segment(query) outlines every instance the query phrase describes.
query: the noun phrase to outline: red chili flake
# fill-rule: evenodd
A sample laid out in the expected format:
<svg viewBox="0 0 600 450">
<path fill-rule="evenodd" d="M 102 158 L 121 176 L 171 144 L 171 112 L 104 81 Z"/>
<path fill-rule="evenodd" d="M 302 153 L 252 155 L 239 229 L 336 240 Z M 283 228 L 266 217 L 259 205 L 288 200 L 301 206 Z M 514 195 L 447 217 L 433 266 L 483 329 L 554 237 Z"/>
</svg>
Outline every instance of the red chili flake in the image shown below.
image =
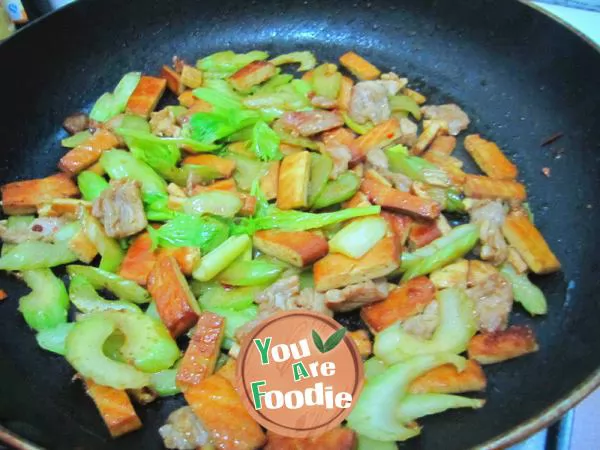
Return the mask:
<svg viewBox="0 0 600 450">
<path fill-rule="evenodd" d="M 43 227 L 39 224 L 34 224 L 32 227 L 32 231 L 37 232 L 41 232 L 43 231 Z"/>
<path fill-rule="evenodd" d="M 563 136 L 563 133 L 562 132 L 558 132 L 541 141 L 541 146 L 545 146 L 549 145 L 559 139 Z"/>
<path fill-rule="evenodd" d="M 0 301 L 1 301 L 7 298 L 8 296 L 6 292 L 2 289 L 0 289 Z"/>
<path fill-rule="evenodd" d="M 542 172 L 546 177 L 550 177 L 551 171 L 552 170 L 548 167 L 544 167 L 542 168 Z"/>
<path fill-rule="evenodd" d="M 390 132 L 390 133 L 387 134 L 387 138 L 390 139 L 392 139 L 394 136 L 394 134 Z"/>
</svg>

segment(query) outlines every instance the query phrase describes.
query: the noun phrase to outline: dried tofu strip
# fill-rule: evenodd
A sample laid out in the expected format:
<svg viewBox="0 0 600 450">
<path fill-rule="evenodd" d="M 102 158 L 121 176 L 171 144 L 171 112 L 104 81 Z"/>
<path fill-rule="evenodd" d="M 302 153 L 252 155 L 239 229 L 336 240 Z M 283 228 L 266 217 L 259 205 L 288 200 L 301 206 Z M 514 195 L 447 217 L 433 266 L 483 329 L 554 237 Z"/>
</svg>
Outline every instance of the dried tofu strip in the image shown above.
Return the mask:
<svg viewBox="0 0 600 450">
<path fill-rule="evenodd" d="M 370 150 L 384 147 L 398 138 L 401 134 L 401 128 L 398 119 L 394 117 L 376 126 L 367 133 L 361 136 L 355 140 L 354 145 L 351 149 L 352 155 L 352 162 L 354 163 L 362 161 Z"/>
<path fill-rule="evenodd" d="M 450 156 L 454 150 L 456 146 L 456 139 L 454 136 L 446 135 L 438 135 L 431 143 L 427 152 L 425 156 L 431 153 L 435 153 L 447 156 Z"/>
<path fill-rule="evenodd" d="M 373 80 L 379 77 L 381 73 L 379 69 L 359 55 L 353 52 L 347 52 L 339 58 L 340 63 L 355 76 L 361 80 Z"/>
<path fill-rule="evenodd" d="M 483 172 L 491 178 L 498 179 L 507 179 L 511 180 L 516 178 L 518 174 L 517 167 L 510 161 L 507 158 L 500 149 L 494 142 L 488 141 L 482 138 L 477 133 L 466 137 L 464 141 L 465 148 L 472 157 Z"/>
<path fill-rule="evenodd" d="M 430 145 L 437 136 L 442 132 L 448 128 L 446 122 L 438 120 L 433 120 L 429 121 L 423 121 L 424 127 L 422 133 L 418 136 L 417 141 L 411 149 L 411 153 L 414 155 L 421 155 Z"/>
<path fill-rule="evenodd" d="M 524 201 L 527 195 L 524 185 L 514 180 L 500 180 L 491 178 L 486 176 L 472 175 L 468 174 L 466 177 L 463 189 L 466 196 L 474 198 L 485 199 L 499 199 Z"/>
<path fill-rule="evenodd" d="M 282 160 L 279 171 L 279 176 L 277 202 L 278 209 L 289 209 L 302 208 L 308 206 L 308 188 L 310 173 L 311 159 L 309 151 L 303 151 L 301 152 L 287 156 Z"/>
<path fill-rule="evenodd" d="M 515 248 L 533 272 L 540 274 L 548 273 L 556 271 L 560 269 L 560 263 L 549 247 L 543 236 L 535 226 L 529 219 L 526 214 L 518 213 L 512 213 L 508 215 L 502 228 L 503 233 L 510 245 Z"/>
<path fill-rule="evenodd" d="M 136 88 L 128 100 L 126 107 L 126 112 L 147 118 L 156 107 L 165 90 L 167 82 L 164 78 L 160 78 L 147 76 L 142 76 Z"/>
<path fill-rule="evenodd" d="M 478 334 L 472 338 L 468 346 L 468 356 L 482 364 L 491 364 L 500 362 L 534 352 L 538 350 L 538 345 L 532 330 L 528 327 L 524 326 L 512 326 L 505 330 L 489 333 Z"/>
<path fill-rule="evenodd" d="M 78 196 L 80 193 L 76 184 L 65 174 L 61 173 L 44 178 L 13 182 L 3 185 L 0 189 L 2 196 L 2 205 L 4 213 L 8 215 L 16 215 L 31 214 L 36 212 L 39 206 L 48 203 L 57 198 L 66 198 Z"/>
<path fill-rule="evenodd" d="M 445 364 L 429 371 L 412 381 L 408 389 L 411 394 L 440 393 L 441 394 L 454 394 L 485 390 L 487 382 L 485 375 L 480 365 L 475 360 L 468 360 L 464 370 L 460 371 L 452 364 Z"/>
</svg>

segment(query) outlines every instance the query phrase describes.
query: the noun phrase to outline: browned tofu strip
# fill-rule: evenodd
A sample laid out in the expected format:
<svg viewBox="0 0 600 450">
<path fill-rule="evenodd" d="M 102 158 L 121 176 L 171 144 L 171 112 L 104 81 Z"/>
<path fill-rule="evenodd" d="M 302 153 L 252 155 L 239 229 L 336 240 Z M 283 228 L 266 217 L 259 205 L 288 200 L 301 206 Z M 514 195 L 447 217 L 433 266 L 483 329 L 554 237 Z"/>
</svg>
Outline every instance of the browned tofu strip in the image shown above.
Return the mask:
<svg viewBox="0 0 600 450">
<path fill-rule="evenodd" d="M 57 198 L 67 198 L 74 197 L 79 195 L 79 190 L 76 184 L 65 174 L 57 174 L 45 178 L 14 182 L 3 185 L 0 189 L 2 196 L 2 204 L 4 213 L 8 215 L 16 215 L 31 214 L 36 212 L 38 207 L 45 203 L 48 203 Z"/>
<path fill-rule="evenodd" d="M 369 179 L 364 179 L 361 184 L 361 191 L 366 194 L 371 202 L 383 208 L 402 213 L 418 218 L 431 220 L 437 218 L 441 212 L 441 208 L 439 204 L 433 200 L 422 198 L 416 196 L 393 188 L 373 180 Z"/>
<path fill-rule="evenodd" d="M 229 82 L 237 91 L 246 91 L 252 87 L 265 81 L 272 77 L 276 72 L 276 68 L 272 63 L 264 61 L 254 61 L 236 72 L 229 78 Z"/>
<path fill-rule="evenodd" d="M 167 82 L 164 78 L 160 78 L 148 76 L 142 76 L 139 83 L 127 102 L 126 108 L 126 112 L 148 118 L 150 114 L 156 107 L 165 90 Z"/>
<path fill-rule="evenodd" d="M 327 240 L 318 233 L 308 231 L 288 232 L 269 230 L 259 231 L 254 235 L 254 246 L 262 252 L 298 267 L 304 267 L 309 265 L 326 255 L 329 249 Z"/>
<path fill-rule="evenodd" d="M 248 413 L 238 394 L 229 381 L 216 373 L 202 380 L 198 385 L 192 386 L 184 392 L 184 397 L 209 434 L 215 447 L 221 450 L 252 450 L 260 448 L 265 444 L 266 438 L 261 428 Z"/>
<path fill-rule="evenodd" d="M 348 335 L 352 340 L 356 346 L 358 350 L 361 357 L 365 359 L 369 357 L 372 353 L 372 343 L 369 337 L 369 333 L 364 329 L 360 329 L 355 331 L 349 332 Z"/>
<path fill-rule="evenodd" d="M 362 80 L 373 80 L 379 77 L 381 71 L 372 64 L 354 52 L 351 51 L 346 53 L 339 58 L 340 64 L 350 71 L 353 75 Z"/>
<path fill-rule="evenodd" d="M 361 318 L 373 332 L 379 332 L 398 321 L 407 319 L 423 311 L 427 305 L 434 300 L 436 291 L 434 286 L 430 280 L 426 277 L 417 277 L 401 285 L 390 293 L 386 299 L 380 302 L 365 306 L 361 310 Z"/>
<path fill-rule="evenodd" d="M 494 142 L 488 141 L 475 134 L 466 136 L 464 142 L 465 148 L 472 157 L 483 172 L 490 177 L 496 179 L 507 179 L 511 180 L 516 178 L 518 174 L 517 167 L 510 161 L 507 158 L 500 149 Z"/>
<path fill-rule="evenodd" d="M 339 427 L 328 431 L 316 437 L 304 438 L 295 438 L 278 435 L 270 431 L 267 432 L 267 444 L 263 450 L 355 450 L 358 444 L 357 438 L 355 432 L 348 428 Z"/>
<path fill-rule="evenodd" d="M 468 174 L 466 178 L 463 188 L 465 195 L 469 197 L 481 199 L 489 198 L 490 199 L 501 199 L 510 200 L 512 199 L 522 201 L 526 200 L 526 191 L 524 185 L 514 180 L 501 180 L 495 179 L 485 176 L 474 175 Z"/>
<path fill-rule="evenodd" d="M 414 394 L 433 393 L 452 394 L 485 390 L 487 382 L 485 375 L 481 367 L 476 361 L 468 360 L 465 369 L 459 372 L 457 368 L 451 364 L 442 365 L 425 373 L 411 382 L 409 389 L 409 393 Z"/>
<path fill-rule="evenodd" d="M 103 151 L 110 149 L 117 146 L 119 142 L 116 136 L 108 130 L 102 129 L 98 129 L 94 134 L 81 144 L 70 150 L 61 158 L 58 165 L 59 169 L 72 175 L 76 174 L 96 163 L 101 156 Z"/>
<path fill-rule="evenodd" d="M 385 276 L 395 270 L 399 265 L 399 253 L 394 237 L 386 237 L 377 243 L 372 249 L 359 259 L 354 259 L 341 254 L 329 254 L 315 263 L 313 267 L 313 272 L 315 284 L 315 288 L 319 291 L 325 291 Z"/>
<path fill-rule="evenodd" d="M 207 312 L 203 312 L 198 319 L 193 334 L 177 372 L 176 381 L 177 386 L 183 391 L 193 385 L 197 385 L 201 381 L 214 372 L 216 362 L 220 351 L 220 347 L 224 333 L 225 319 L 217 314 Z"/>
<path fill-rule="evenodd" d="M 392 118 L 376 126 L 368 132 L 355 140 L 354 144 L 350 149 L 352 153 L 352 163 L 357 163 L 363 160 L 368 152 L 373 149 L 383 147 L 389 143 L 391 143 L 401 135 L 401 129 L 400 124 L 397 118 L 393 117 Z"/>
<path fill-rule="evenodd" d="M 512 326 L 504 330 L 491 333 L 482 333 L 477 335 L 472 338 L 468 346 L 468 357 L 475 360 L 481 364 L 491 364 L 500 362 L 534 352 L 538 350 L 538 346 L 533 332 L 528 326 Z"/>
<path fill-rule="evenodd" d="M 85 379 L 85 382 L 88 395 L 92 398 L 102 417 L 112 437 L 118 437 L 122 435 L 138 429 L 142 427 L 142 423 L 137 415 L 129 398 L 125 391 L 97 384 L 90 379 Z"/>
<path fill-rule="evenodd" d="M 310 153 L 307 151 L 298 153 L 287 156 L 282 160 L 279 172 L 277 207 L 281 209 L 291 209 L 302 208 L 308 206 L 308 186 L 310 174 L 310 164 L 311 166 Z"/>
<path fill-rule="evenodd" d="M 532 271 L 539 274 L 549 273 L 559 270 L 561 266 L 559 261 L 553 253 L 542 235 L 525 214 L 517 213 L 512 213 L 508 215 L 502 228 L 503 233 L 507 240 L 517 251 L 527 264 Z"/>
<path fill-rule="evenodd" d="M 181 335 L 195 324 L 199 316 L 199 308 L 189 287 L 175 259 L 171 256 L 162 253 L 158 258 L 148 277 L 147 288 L 155 302 L 159 316 L 173 337 Z"/>
</svg>

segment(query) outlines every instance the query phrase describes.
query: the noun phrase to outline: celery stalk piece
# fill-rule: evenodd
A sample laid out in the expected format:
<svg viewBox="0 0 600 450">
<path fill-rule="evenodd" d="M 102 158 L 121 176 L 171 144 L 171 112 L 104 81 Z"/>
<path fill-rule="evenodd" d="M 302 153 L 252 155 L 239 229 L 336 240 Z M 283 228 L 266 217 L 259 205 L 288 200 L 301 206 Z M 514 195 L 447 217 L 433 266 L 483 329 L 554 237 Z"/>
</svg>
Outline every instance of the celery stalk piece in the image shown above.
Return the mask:
<svg viewBox="0 0 600 450">
<path fill-rule="evenodd" d="M 137 159 L 129 152 L 121 150 L 110 150 L 103 152 L 100 161 L 101 165 L 111 178 L 115 179 L 128 178 L 134 180 L 139 181 L 141 185 L 141 189 L 144 194 L 157 194 L 166 193 L 166 182 L 147 164 Z"/>
<path fill-rule="evenodd" d="M 364 124 L 360 124 L 352 119 L 346 112 L 343 112 L 342 115 L 345 123 L 350 129 L 358 134 L 363 135 L 369 132 L 374 126 L 369 122 Z"/>
<path fill-rule="evenodd" d="M 84 278 L 96 289 L 107 289 L 117 296 L 120 300 L 124 300 L 138 304 L 142 304 L 150 302 L 151 298 L 149 293 L 143 288 L 133 281 L 126 279 L 114 273 L 90 266 L 78 265 L 69 265 L 66 270 L 70 277 L 79 276 Z"/>
<path fill-rule="evenodd" d="M 68 148 L 73 148 L 85 142 L 92 134 L 88 130 L 84 130 L 61 140 L 61 146 Z"/>
<path fill-rule="evenodd" d="M 103 298 L 97 293 L 92 284 L 83 277 L 76 275 L 71 278 L 69 289 L 69 298 L 78 310 L 84 313 L 89 313 L 113 310 L 125 310 L 135 312 L 141 312 L 141 309 L 133 303 L 121 300 L 107 300 Z"/>
<path fill-rule="evenodd" d="M 381 441 L 375 440 L 359 434 L 358 437 L 358 446 L 357 450 L 397 450 L 397 446 L 395 441 Z"/>
<path fill-rule="evenodd" d="M 63 242 L 51 243 L 39 241 L 26 241 L 19 244 L 15 244 L 12 248 L 0 257 L 0 270 L 16 271 L 17 270 L 32 270 L 53 267 L 77 261 L 78 257 L 69 249 L 67 242 Z"/>
<path fill-rule="evenodd" d="M 372 357 L 364 362 L 365 379 L 369 379 L 374 377 L 384 372 L 387 367 L 385 363 L 380 359 L 376 357 Z"/>
<path fill-rule="evenodd" d="M 214 249 L 225 241 L 229 236 L 229 229 L 227 224 L 213 217 L 207 216 L 196 216 L 184 214 L 178 214 L 176 217 L 168 221 L 162 226 L 156 232 L 161 245 L 167 247 L 183 247 L 187 246 L 200 248 L 205 253 Z"/>
<path fill-rule="evenodd" d="M 161 321 L 161 319 L 157 309 L 156 304 L 155 302 L 151 302 L 145 312 L 145 314 L 155 320 Z"/>
<path fill-rule="evenodd" d="M 385 235 L 387 231 L 387 223 L 385 219 L 379 216 L 375 216 L 355 220 L 348 224 L 331 239 L 329 243 L 330 251 L 343 254 L 355 259 L 359 259 L 378 243 Z"/>
<path fill-rule="evenodd" d="M 316 58 L 311 52 L 307 51 L 298 51 L 280 55 L 270 60 L 271 63 L 277 66 L 285 64 L 290 64 L 299 63 L 300 65 L 297 70 L 300 71 L 307 71 L 312 69 L 316 66 L 317 62 Z"/>
<path fill-rule="evenodd" d="M 237 236 L 232 236 L 216 248 L 202 258 L 199 265 L 193 272 L 193 278 L 202 281 L 209 281 L 231 264 L 234 260 L 242 254 L 251 243 L 251 238 L 247 235 L 239 235 Z"/>
<path fill-rule="evenodd" d="M 263 51 L 254 50 L 244 54 L 237 54 L 232 51 L 224 51 L 215 53 L 205 57 L 197 61 L 196 66 L 199 69 L 207 72 L 219 74 L 224 78 L 234 73 L 245 66 L 255 61 L 264 60 L 269 57 L 268 53 Z"/>
<path fill-rule="evenodd" d="M 89 201 L 94 201 L 103 191 L 109 187 L 109 184 L 104 177 L 90 171 L 82 171 L 77 177 L 77 183 L 82 195 L 83 199 Z"/>
<path fill-rule="evenodd" d="M 419 355 L 439 353 L 443 352 L 460 353 L 466 350 L 469 341 L 478 329 L 474 313 L 474 303 L 461 289 L 450 288 L 437 292 L 436 297 L 439 303 L 440 317 L 440 323 L 430 340 L 423 340 L 404 331 L 400 322 L 395 323 L 381 332 L 375 337 L 374 354 L 387 364 L 393 364 L 410 358 Z"/>
<path fill-rule="evenodd" d="M 175 395 L 181 392 L 176 383 L 176 378 L 178 370 L 175 368 L 171 369 L 168 369 L 158 372 L 152 374 L 150 378 L 150 385 L 157 394 L 162 397 Z"/>
<path fill-rule="evenodd" d="M 231 192 L 214 190 L 216 191 L 210 191 L 202 192 L 185 200 L 183 207 L 183 211 L 188 214 L 194 215 L 211 214 L 224 217 L 234 217 L 239 211 L 243 205 L 239 195 Z"/>
<path fill-rule="evenodd" d="M 391 109 L 393 112 L 400 111 L 406 111 L 410 113 L 417 121 L 421 119 L 421 113 L 420 106 L 411 98 L 407 96 L 401 95 L 393 96 L 389 99 Z"/>
<path fill-rule="evenodd" d="M 353 410 L 347 420 L 347 426 L 365 437 L 378 441 L 402 441 L 412 438 L 420 433 L 420 428 L 407 423 L 403 423 L 396 415 L 396 411 L 402 398 L 407 394 L 408 387 L 413 380 L 424 373 L 438 366 L 449 363 L 453 364 L 461 371 L 465 365 L 465 359 L 450 353 L 439 353 L 427 355 L 417 356 L 388 368 L 384 371 L 368 380 Z"/>
<path fill-rule="evenodd" d="M 233 159 L 236 163 L 236 168 L 233 177 L 239 189 L 247 192 L 251 189 L 253 181 L 259 178 L 268 172 L 268 165 L 269 164 L 240 155 L 231 153 L 227 155 L 227 159 Z"/>
<path fill-rule="evenodd" d="M 420 157 L 408 155 L 399 145 L 386 150 L 386 154 L 392 171 L 402 173 L 413 180 L 430 184 L 434 186 L 448 187 L 452 184 L 446 172 L 434 164 Z"/>
<path fill-rule="evenodd" d="M 285 231 L 300 231 L 321 228 L 354 218 L 379 214 L 381 210 L 380 206 L 368 206 L 370 207 L 350 208 L 328 213 L 309 213 L 293 210 L 288 210 L 282 211 L 275 208 L 271 209 L 267 215 L 253 218 L 244 219 L 238 224 L 233 227 L 232 234 L 238 234 L 247 233 L 252 234 L 259 230 L 278 229 Z"/>
<path fill-rule="evenodd" d="M 321 209 L 350 199 L 359 189 L 361 181 L 359 177 L 354 173 L 350 171 L 346 171 L 339 175 L 337 179 L 329 181 L 314 202 L 313 207 L 315 209 Z"/>
<path fill-rule="evenodd" d="M 403 422 L 406 423 L 425 416 L 440 413 L 450 409 L 463 408 L 469 408 L 478 409 L 484 406 L 485 401 L 480 399 L 476 399 L 455 395 L 428 393 L 430 394 L 407 394 L 401 401 L 396 411 L 397 418 Z"/>
<path fill-rule="evenodd" d="M 116 272 L 120 266 L 124 256 L 124 252 L 116 240 L 106 235 L 103 227 L 97 219 L 85 211 L 82 210 L 80 217 L 83 227 L 84 232 L 90 241 L 94 244 L 101 256 L 99 268 L 105 271 L 112 272 Z"/>
<path fill-rule="evenodd" d="M 135 388 L 141 388 L 150 384 L 150 375 L 139 370 L 128 364 L 115 361 L 104 354 L 103 347 L 104 343 L 118 328 L 112 320 L 107 320 L 102 312 L 86 316 L 83 320 L 77 322 L 69 334 L 66 341 L 66 351 L 65 356 L 67 360 L 82 377 L 90 378 L 97 383 L 118 389 Z"/>
<path fill-rule="evenodd" d="M 311 207 L 326 187 L 329 177 L 333 168 L 333 160 L 327 155 L 325 154 L 311 153 L 311 161 L 310 178 L 308 192 L 308 203 Z"/>
<path fill-rule="evenodd" d="M 402 281 L 405 282 L 411 279 L 419 276 L 428 274 L 449 264 L 464 256 L 467 253 L 476 245 L 479 239 L 479 229 L 476 228 L 468 233 L 460 235 L 446 246 L 437 250 L 432 254 L 421 259 L 408 269 L 402 276 Z M 449 232 L 445 237 L 451 236 Z"/>
<path fill-rule="evenodd" d="M 411 253 L 405 252 L 402 254 L 400 271 L 405 272 L 412 268 L 425 258 L 430 257 L 440 250 L 452 245 L 455 242 L 461 240 L 466 236 L 470 236 L 474 234 L 479 234 L 479 229 L 478 225 L 472 224 L 465 224 L 453 228 L 449 233 L 435 240 L 429 244 L 416 250 Z"/>
<path fill-rule="evenodd" d="M 221 283 L 233 286 L 253 286 L 273 283 L 281 274 L 283 270 L 283 266 L 259 260 L 253 261 L 235 261 L 227 268 L 219 274 L 218 278 Z"/>
<path fill-rule="evenodd" d="M 24 296 L 19 299 L 19 310 L 23 315 L 25 320 L 30 327 L 38 331 L 53 328 L 61 324 L 66 322 L 69 300 L 63 281 L 56 277 L 50 269 L 37 269 L 35 270 L 27 270 L 22 272 L 23 279 L 27 285 L 31 288 L 32 292 Z"/>
<path fill-rule="evenodd" d="M 75 325 L 74 323 L 63 323 L 51 328 L 43 329 L 37 333 L 36 338 L 38 345 L 45 350 L 64 356 L 66 351 L 66 338 Z"/>
<path fill-rule="evenodd" d="M 250 147 L 251 149 L 261 161 L 274 161 L 283 159 L 283 155 L 279 149 L 280 139 L 278 135 L 263 121 L 257 121 L 253 128 Z"/>
<path fill-rule="evenodd" d="M 200 283 L 196 281 L 192 281 L 192 290 L 198 299 L 201 309 L 212 309 L 217 308 L 235 310 L 243 310 L 253 305 L 255 295 L 265 288 L 262 286 L 254 286 L 240 287 L 225 290 L 219 282 Z"/>
<path fill-rule="evenodd" d="M 337 67 L 332 64 L 322 64 L 313 70 L 312 85 L 317 96 L 321 96 L 330 99 L 336 99 L 338 96 L 342 77 L 341 73 L 337 71 Z"/>
<path fill-rule="evenodd" d="M 510 263 L 506 263 L 500 267 L 500 271 L 505 278 L 510 282 L 512 287 L 514 298 L 517 302 L 521 303 L 524 308 L 532 315 L 539 315 L 547 313 L 547 301 L 542 291 L 530 281 L 526 273 L 518 274 Z"/>
<path fill-rule="evenodd" d="M 125 114 L 121 122 L 120 127 L 121 129 L 128 130 L 145 133 L 151 133 L 151 128 L 149 122 L 143 117 L 131 114 Z"/>
<path fill-rule="evenodd" d="M 101 96 L 94 105 L 90 114 L 90 118 L 100 122 L 104 122 L 121 113 L 124 111 L 128 100 L 140 81 L 141 73 L 137 72 L 130 72 L 123 76 L 116 87 L 113 93 L 106 93 Z"/>
</svg>

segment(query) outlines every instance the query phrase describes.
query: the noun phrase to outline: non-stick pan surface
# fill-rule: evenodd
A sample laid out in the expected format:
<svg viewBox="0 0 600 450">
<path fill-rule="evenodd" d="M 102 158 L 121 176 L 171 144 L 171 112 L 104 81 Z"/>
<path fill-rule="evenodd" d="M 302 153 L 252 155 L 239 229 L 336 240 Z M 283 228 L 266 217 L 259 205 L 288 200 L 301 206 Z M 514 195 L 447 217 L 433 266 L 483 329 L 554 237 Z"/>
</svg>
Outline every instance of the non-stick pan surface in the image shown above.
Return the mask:
<svg viewBox="0 0 600 450">
<path fill-rule="evenodd" d="M 579 399 L 600 379 L 600 244 L 597 231 L 600 220 L 600 153 L 598 148 L 600 55 L 580 37 L 530 7 L 513 1 L 452 0 L 396 0 L 346 1 L 282 0 L 240 1 L 82 0 L 35 24 L 0 46 L 0 136 L 0 183 L 51 174 L 62 152 L 58 140 L 65 135 L 60 126 L 65 115 L 88 107 L 102 93 L 112 88 L 125 71 L 138 70 L 154 74 L 176 54 L 190 60 L 221 49 L 244 51 L 257 48 L 277 53 L 301 49 L 313 50 L 320 59 L 334 60 L 351 48 L 386 70 L 393 70 L 418 82 L 432 103 L 454 101 L 465 108 L 472 120 L 470 132 L 478 132 L 497 142 L 519 166 L 521 179 L 527 184 L 536 222 L 564 265 L 562 272 L 537 279 L 548 297 L 550 309 L 547 317 L 531 319 L 517 306 L 512 322 L 532 324 L 541 345 L 539 353 L 485 369 L 490 381 L 483 410 L 451 412 L 423 420 L 423 434 L 401 447 L 446 450 L 504 444 L 545 423 L 535 419 L 545 412 L 545 421 L 551 420 L 572 404 L 564 398 Z M 144 429 L 114 441 L 110 439 L 94 406 L 78 382 L 71 382 L 73 371 L 63 359 L 39 349 L 31 332 L 17 312 L 17 298 L 26 291 L 22 284 L 2 274 L 1 284 L 10 297 L 0 304 L 0 423 L 51 449 L 162 448 L 157 429 L 183 400 L 173 397 L 139 409 Z M 540 147 L 541 141 L 559 131 L 565 136 L 550 146 Z M 543 166 L 552 169 L 549 179 L 541 173 Z"/>
</svg>

